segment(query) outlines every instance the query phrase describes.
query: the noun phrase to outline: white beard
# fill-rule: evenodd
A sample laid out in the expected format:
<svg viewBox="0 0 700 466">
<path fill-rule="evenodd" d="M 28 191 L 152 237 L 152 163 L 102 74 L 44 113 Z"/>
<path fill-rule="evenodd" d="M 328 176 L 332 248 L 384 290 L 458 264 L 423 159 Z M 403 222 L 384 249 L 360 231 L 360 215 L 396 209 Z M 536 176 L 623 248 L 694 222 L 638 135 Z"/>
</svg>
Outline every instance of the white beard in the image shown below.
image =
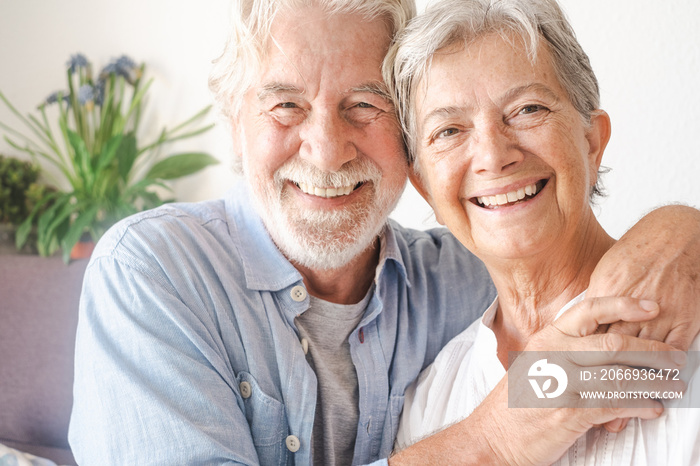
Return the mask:
<svg viewBox="0 0 700 466">
<path fill-rule="evenodd" d="M 341 268 L 372 246 L 383 228 L 390 213 L 396 205 L 405 186 L 405 182 L 395 189 L 383 188 L 381 172 L 371 160 L 363 157 L 348 162 L 337 172 L 323 172 L 295 157 L 276 171 L 273 181 L 251 179 L 247 159 L 244 155 L 243 168 L 245 178 L 250 185 L 256 207 L 272 239 L 287 258 L 298 265 L 316 270 L 327 270 Z M 315 186 L 332 187 L 355 185 L 364 181 L 362 197 L 346 207 L 329 210 L 302 208 L 293 203 L 292 187 L 288 186 L 289 181 Z"/>
</svg>

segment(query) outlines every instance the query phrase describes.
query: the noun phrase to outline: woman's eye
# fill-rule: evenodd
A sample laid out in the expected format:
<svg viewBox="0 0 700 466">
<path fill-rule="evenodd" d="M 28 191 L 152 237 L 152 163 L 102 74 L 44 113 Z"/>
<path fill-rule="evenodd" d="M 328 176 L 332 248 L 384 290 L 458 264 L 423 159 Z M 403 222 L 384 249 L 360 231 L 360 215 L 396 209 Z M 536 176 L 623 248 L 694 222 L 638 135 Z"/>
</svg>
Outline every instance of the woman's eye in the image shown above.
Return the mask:
<svg viewBox="0 0 700 466">
<path fill-rule="evenodd" d="M 448 128 L 439 132 L 437 136 L 439 138 L 443 138 L 452 136 L 458 133 L 458 129 L 454 128 Z"/>
<path fill-rule="evenodd" d="M 368 103 L 364 102 L 358 102 L 360 103 L 356 104 L 356 107 L 361 108 L 374 108 L 374 106 Z"/>
<path fill-rule="evenodd" d="M 528 105 L 523 107 L 520 111 L 519 113 L 522 114 L 532 114 L 537 112 L 541 110 L 546 110 L 546 108 L 540 105 L 532 104 L 533 105 Z"/>
</svg>

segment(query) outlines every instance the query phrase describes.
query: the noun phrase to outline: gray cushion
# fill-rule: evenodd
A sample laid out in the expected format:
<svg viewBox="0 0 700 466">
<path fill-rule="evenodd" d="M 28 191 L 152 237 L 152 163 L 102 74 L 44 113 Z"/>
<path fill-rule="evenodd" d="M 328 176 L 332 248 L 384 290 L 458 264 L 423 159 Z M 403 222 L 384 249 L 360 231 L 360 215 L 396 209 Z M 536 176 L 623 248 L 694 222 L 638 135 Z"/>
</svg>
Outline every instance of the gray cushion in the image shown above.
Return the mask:
<svg viewBox="0 0 700 466">
<path fill-rule="evenodd" d="M 80 291 L 87 260 L 76 261 L 67 266 L 57 257 L 47 258 L 25 255 L 0 255 L 0 442 L 18 449 L 49 458 L 60 464 L 74 463 L 67 441 L 67 431 L 72 402 L 73 357 Z"/>
</svg>

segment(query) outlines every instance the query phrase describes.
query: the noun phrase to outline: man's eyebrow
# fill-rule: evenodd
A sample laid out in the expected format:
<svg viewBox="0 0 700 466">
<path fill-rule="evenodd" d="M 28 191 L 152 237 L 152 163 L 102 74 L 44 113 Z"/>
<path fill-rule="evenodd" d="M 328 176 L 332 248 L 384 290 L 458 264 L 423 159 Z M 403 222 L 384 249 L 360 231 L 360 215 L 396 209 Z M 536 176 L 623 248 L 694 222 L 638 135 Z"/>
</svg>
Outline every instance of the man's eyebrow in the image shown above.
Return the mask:
<svg viewBox="0 0 700 466">
<path fill-rule="evenodd" d="M 347 93 L 371 93 L 377 95 L 382 98 L 390 101 L 391 99 L 387 86 L 382 82 L 368 82 L 370 83 L 365 83 L 353 88 L 349 89 Z"/>
<path fill-rule="evenodd" d="M 263 100 L 269 97 L 269 96 L 284 93 L 299 94 L 303 94 L 304 91 L 296 86 L 287 84 L 274 82 L 264 86 L 258 91 L 257 96 L 259 100 Z"/>
</svg>

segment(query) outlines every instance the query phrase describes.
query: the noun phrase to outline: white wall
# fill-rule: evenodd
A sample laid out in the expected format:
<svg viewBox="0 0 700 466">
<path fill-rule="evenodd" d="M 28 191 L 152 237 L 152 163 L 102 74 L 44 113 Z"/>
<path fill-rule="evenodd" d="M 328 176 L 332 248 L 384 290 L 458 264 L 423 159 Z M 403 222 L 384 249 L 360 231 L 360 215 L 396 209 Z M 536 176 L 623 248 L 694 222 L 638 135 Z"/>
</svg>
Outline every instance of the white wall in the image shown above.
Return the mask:
<svg viewBox="0 0 700 466">
<path fill-rule="evenodd" d="M 700 207 L 700 149 L 697 142 L 700 131 L 700 33 L 697 25 L 700 20 L 700 2 L 693 0 L 654 1 L 650 0 L 561 0 L 602 84 L 602 105 L 613 118 L 613 136 L 603 163 L 613 169 L 604 179 L 609 196 L 599 204 L 600 220 L 611 234 L 618 236 L 650 208 L 676 200 Z M 211 60 L 219 54 L 225 35 L 228 0 L 208 0 L 201 2 L 170 2 L 162 0 L 108 2 L 96 0 L 0 0 L 0 89 L 22 110 L 32 109 L 51 92 L 64 86 L 63 66 L 71 53 L 84 52 L 99 68 L 123 52 L 147 64 L 149 74 L 156 79 L 149 102 L 155 110 L 151 115 L 154 129 L 182 120 L 210 102 L 206 81 Z M 173 150 L 204 149 L 219 157 L 223 164 L 175 184 L 178 200 L 199 200 L 222 195 L 233 180 L 228 167 L 229 148 L 225 128 L 219 127 L 201 139 L 177 146 Z M 430 208 L 410 189 L 393 215 L 404 224 L 420 228 L 433 225 Z M 0 153 L 16 153 L 1 140 Z M 7 122 L 10 116 L 0 108 L 0 121 Z M 419 0 L 419 10 L 427 2 Z"/>
</svg>

